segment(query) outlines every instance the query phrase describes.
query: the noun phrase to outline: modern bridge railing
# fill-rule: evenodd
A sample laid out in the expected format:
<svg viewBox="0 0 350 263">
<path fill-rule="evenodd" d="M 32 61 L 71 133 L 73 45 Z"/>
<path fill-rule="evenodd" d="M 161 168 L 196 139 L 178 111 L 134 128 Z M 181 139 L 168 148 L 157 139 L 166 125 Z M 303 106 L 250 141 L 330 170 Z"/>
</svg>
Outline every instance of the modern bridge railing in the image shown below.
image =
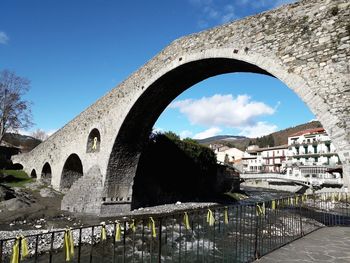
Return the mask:
<svg viewBox="0 0 350 263">
<path fill-rule="evenodd" d="M 277 173 L 245 173 L 240 175 L 241 178 L 246 179 L 275 179 L 286 180 L 313 185 L 320 185 L 324 184 L 335 185 L 340 185 L 344 184 L 342 178 L 316 178 L 310 177 L 296 176 Z"/>
<path fill-rule="evenodd" d="M 61 230 L 22 237 L 0 240 L 0 262 L 16 262 L 64 262 L 68 261 L 77 262 L 223 262 L 250 262 L 272 251 L 313 231 L 325 226 L 346 225 L 350 224 L 349 215 L 349 196 L 343 193 L 328 193 L 320 195 L 304 196 L 297 195 L 275 200 L 257 203 L 248 202 L 243 204 L 213 207 L 209 209 L 200 209 L 163 215 L 154 215 L 130 218 L 124 218 L 110 224 L 75 228 L 68 230 Z"/>
</svg>

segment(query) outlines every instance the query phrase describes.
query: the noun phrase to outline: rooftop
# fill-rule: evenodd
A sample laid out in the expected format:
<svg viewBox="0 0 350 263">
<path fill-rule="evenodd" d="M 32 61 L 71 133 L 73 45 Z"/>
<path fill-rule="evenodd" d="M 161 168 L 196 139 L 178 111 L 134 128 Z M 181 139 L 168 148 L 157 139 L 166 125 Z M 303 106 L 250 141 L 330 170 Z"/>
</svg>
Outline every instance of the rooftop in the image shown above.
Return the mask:
<svg viewBox="0 0 350 263">
<path fill-rule="evenodd" d="M 290 137 L 305 135 L 310 134 L 314 134 L 325 133 L 325 132 L 324 128 L 312 128 L 314 129 L 309 129 L 301 131 L 298 132 L 289 136 Z"/>
</svg>

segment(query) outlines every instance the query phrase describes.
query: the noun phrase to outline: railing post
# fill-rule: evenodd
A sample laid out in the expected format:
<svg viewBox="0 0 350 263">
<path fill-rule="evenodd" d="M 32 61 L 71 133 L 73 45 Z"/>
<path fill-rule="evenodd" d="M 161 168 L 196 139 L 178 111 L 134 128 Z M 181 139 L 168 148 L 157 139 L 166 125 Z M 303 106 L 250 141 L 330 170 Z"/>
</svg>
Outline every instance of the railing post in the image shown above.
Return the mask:
<svg viewBox="0 0 350 263">
<path fill-rule="evenodd" d="M 302 221 L 302 210 L 303 200 L 301 195 L 300 198 L 299 204 L 300 220 L 300 235 L 301 237 L 305 234 L 303 232 Z"/>
<path fill-rule="evenodd" d="M 20 236 L 18 240 L 19 244 L 18 245 L 18 261 L 16 262 L 20 263 L 21 261 L 21 252 L 22 248 L 21 250 L 22 246 L 22 237 Z"/>
<path fill-rule="evenodd" d="M 159 228 L 158 233 L 159 231 L 158 238 L 158 262 L 161 263 L 162 246 L 162 218 L 159 218 Z"/>
<path fill-rule="evenodd" d="M 2 263 L 2 259 L 3 249 L 3 240 L 0 240 L 0 263 Z"/>
<path fill-rule="evenodd" d="M 255 260 L 259 259 L 258 242 L 259 226 L 259 215 L 256 210 L 257 209 L 255 206 L 255 210 L 256 216 L 255 215 L 256 220 L 256 224 L 255 237 L 255 245 L 254 243 L 255 247 L 254 254 Z"/>
</svg>

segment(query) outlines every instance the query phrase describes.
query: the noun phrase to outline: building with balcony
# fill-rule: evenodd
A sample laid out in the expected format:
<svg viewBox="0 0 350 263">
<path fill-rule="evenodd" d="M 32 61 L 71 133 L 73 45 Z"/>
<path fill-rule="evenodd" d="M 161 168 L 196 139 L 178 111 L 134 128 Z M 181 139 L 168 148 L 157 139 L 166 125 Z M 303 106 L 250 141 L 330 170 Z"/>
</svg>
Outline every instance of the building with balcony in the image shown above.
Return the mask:
<svg viewBox="0 0 350 263">
<path fill-rule="evenodd" d="M 288 149 L 288 145 L 282 145 L 278 146 L 265 148 L 260 148 L 261 154 L 263 161 L 263 172 L 276 173 L 284 173 L 286 168 L 285 165 L 286 157 Z"/>
<path fill-rule="evenodd" d="M 329 173 L 329 171 L 340 166 L 341 164 L 337 153 L 336 152 L 335 148 L 326 132 L 323 128 L 316 128 L 298 132 L 289 137 L 288 138 L 287 174 L 290 175 L 308 177 L 316 177 L 321 178 L 333 176 L 340 176 L 340 174 L 336 175 Z"/>
<path fill-rule="evenodd" d="M 249 173 L 280 173 L 285 172 L 285 165 L 286 155 L 288 150 L 288 146 L 284 145 L 272 147 L 260 148 L 255 145 L 248 147 L 244 154 L 242 159 L 243 165 L 243 171 Z"/>
</svg>

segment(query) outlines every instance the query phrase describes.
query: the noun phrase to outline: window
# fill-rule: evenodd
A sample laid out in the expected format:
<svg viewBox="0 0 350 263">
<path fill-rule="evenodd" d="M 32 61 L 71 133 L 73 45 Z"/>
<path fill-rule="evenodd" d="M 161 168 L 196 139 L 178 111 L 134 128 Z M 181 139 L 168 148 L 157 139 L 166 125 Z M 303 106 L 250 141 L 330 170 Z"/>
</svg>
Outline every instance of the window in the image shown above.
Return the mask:
<svg viewBox="0 0 350 263">
<path fill-rule="evenodd" d="M 101 139 L 99 130 L 95 128 L 90 133 L 88 137 L 87 147 L 86 152 L 89 153 L 99 152 L 100 150 L 100 143 Z"/>
</svg>

